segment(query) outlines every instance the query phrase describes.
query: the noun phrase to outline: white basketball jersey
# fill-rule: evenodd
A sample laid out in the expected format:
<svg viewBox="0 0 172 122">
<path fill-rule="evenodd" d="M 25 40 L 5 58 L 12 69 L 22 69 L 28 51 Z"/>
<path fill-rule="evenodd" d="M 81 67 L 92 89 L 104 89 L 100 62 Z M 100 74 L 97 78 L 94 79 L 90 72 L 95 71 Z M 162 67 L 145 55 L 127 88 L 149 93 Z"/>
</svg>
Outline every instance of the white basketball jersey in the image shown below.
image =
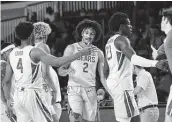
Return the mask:
<svg viewBox="0 0 172 122">
<path fill-rule="evenodd" d="M 16 83 L 15 84 L 16 86 L 14 87 L 18 87 L 33 88 L 42 88 L 42 83 L 41 83 L 37 81 L 42 81 L 42 74 L 39 69 L 40 65 L 40 63 L 35 64 L 30 58 L 30 51 L 35 47 L 31 46 L 27 46 L 21 49 L 17 47 L 13 49 L 13 50 L 10 55 L 10 63 L 12 67 L 13 70 Z"/>
<path fill-rule="evenodd" d="M 82 56 L 76 60 L 72 62 L 71 61 L 70 68 L 72 68 L 74 70 L 74 74 L 70 75 L 69 76 L 68 86 L 79 86 L 81 85 L 86 87 L 86 85 L 89 86 L 95 86 L 96 78 L 96 69 L 98 61 L 98 53 L 96 52 L 90 55 L 84 56 Z M 74 47 L 73 54 L 74 54 L 80 51 L 83 47 L 78 43 L 74 43 L 73 45 Z M 90 46 L 94 46 L 94 47 L 96 46 L 92 45 Z"/>
<path fill-rule="evenodd" d="M 126 90 L 133 90 L 133 82 L 132 78 L 133 72 L 133 65 L 132 65 L 130 60 L 120 51 L 115 47 L 114 42 L 118 36 L 121 36 L 118 34 L 113 36 L 112 36 L 108 41 L 105 47 L 106 53 L 106 57 L 109 67 L 109 75 L 107 81 L 108 84 L 112 84 L 117 86 L 118 84 L 122 84 L 123 89 Z M 108 79 L 114 80 L 114 82 L 112 83 L 108 83 Z"/>
</svg>

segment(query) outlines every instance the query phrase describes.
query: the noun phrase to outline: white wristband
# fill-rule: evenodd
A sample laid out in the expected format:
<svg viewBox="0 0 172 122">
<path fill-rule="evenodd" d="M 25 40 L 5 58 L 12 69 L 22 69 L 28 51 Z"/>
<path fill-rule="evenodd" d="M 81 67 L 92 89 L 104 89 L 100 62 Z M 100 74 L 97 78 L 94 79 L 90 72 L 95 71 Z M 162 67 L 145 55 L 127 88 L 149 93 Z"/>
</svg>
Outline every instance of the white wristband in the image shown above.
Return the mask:
<svg viewBox="0 0 172 122">
<path fill-rule="evenodd" d="M 137 65 L 143 67 L 156 67 L 156 65 L 158 61 L 156 60 L 150 60 L 142 57 L 135 54 L 131 57 L 131 62 L 133 65 Z"/>
</svg>

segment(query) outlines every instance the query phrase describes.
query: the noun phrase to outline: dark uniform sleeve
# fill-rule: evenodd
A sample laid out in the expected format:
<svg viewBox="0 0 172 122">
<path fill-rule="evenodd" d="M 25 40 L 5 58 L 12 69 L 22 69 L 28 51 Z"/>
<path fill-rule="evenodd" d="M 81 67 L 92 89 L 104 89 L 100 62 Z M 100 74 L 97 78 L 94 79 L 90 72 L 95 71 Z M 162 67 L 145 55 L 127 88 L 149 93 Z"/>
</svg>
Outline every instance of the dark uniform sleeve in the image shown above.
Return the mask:
<svg viewBox="0 0 172 122">
<path fill-rule="evenodd" d="M 164 44 L 165 53 L 167 57 L 168 62 L 170 69 L 171 73 L 172 71 L 172 29 L 167 35 L 166 42 Z"/>
</svg>

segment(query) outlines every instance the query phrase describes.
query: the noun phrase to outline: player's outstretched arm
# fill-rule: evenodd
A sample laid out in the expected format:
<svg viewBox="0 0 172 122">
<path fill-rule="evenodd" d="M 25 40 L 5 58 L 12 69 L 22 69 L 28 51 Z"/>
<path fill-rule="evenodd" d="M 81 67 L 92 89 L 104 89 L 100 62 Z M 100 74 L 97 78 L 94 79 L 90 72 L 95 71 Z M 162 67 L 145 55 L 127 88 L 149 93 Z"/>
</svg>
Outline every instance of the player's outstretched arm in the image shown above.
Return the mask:
<svg viewBox="0 0 172 122">
<path fill-rule="evenodd" d="M 105 89 L 108 91 L 108 90 L 105 77 L 104 72 L 104 55 L 102 51 L 100 50 L 98 50 L 98 63 L 97 67 L 98 65 L 98 70 L 100 78 L 100 80 Z"/>
<path fill-rule="evenodd" d="M 49 69 L 50 69 L 49 65 L 43 64 L 42 65 L 42 69 L 43 77 L 45 81 L 51 88 L 54 92 L 57 92 L 55 85 L 51 77 L 50 78 L 50 73 Z M 50 50 L 48 46 L 49 45 L 47 45 L 43 43 L 37 47 L 43 49 L 46 53 L 50 54 Z"/>
<path fill-rule="evenodd" d="M 4 93 L 5 98 L 7 101 L 11 99 L 10 97 L 11 87 L 11 80 L 13 73 L 12 69 L 9 63 L 7 63 L 6 66 L 6 70 L 5 75 L 2 81 L 2 86 Z"/>
<path fill-rule="evenodd" d="M 1 81 L 2 81 L 4 79 L 6 71 L 7 62 L 3 60 L 0 61 L 1 69 Z M 5 99 L 3 87 L 3 83 L 1 82 L 1 96 L 1 100 L 5 105 L 7 103 L 6 99 Z"/>
<path fill-rule="evenodd" d="M 12 85 L 11 80 L 13 73 L 12 69 L 9 63 L 7 63 L 6 67 L 6 71 L 5 76 L 2 81 L 2 87 L 4 94 L 4 96 L 6 100 L 6 104 L 5 104 L 7 108 L 6 107 L 7 115 L 10 119 L 11 118 L 13 114 L 13 112 L 11 106 L 11 102 L 12 104 L 11 99 L 11 95 L 10 97 L 11 89 L 11 83 Z"/>
<path fill-rule="evenodd" d="M 116 41 L 114 41 L 115 46 L 118 50 L 122 51 L 123 54 L 130 60 L 132 64 L 137 65 L 143 67 L 156 67 L 160 69 L 162 69 L 165 62 L 163 61 L 158 62 L 157 60 L 150 60 L 137 55 L 133 49 L 130 45 L 129 41 L 126 37 L 122 36 L 118 37 Z"/>
<path fill-rule="evenodd" d="M 64 65 L 59 68 L 58 71 L 59 75 L 61 76 L 65 76 L 69 74 L 71 72 L 72 74 L 72 70 L 70 69 L 69 68 L 70 63 L 65 65 Z M 73 47 L 74 49 L 73 45 L 68 45 L 65 50 L 64 53 L 63 57 L 64 56 L 68 56 L 73 55 Z"/>
<path fill-rule="evenodd" d="M 49 65 L 57 67 L 59 67 L 63 65 L 67 64 L 75 60 L 81 56 L 83 55 L 87 55 L 91 53 L 91 52 L 95 50 L 95 49 L 91 47 L 88 47 L 81 50 L 81 51 L 74 54 L 70 56 L 67 56 L 58 58 L 49 54 L 48 54 L 42 50 L 38 48 L 33 48 L 30 53 L 30 55 L 31 59 L 35 62 L 37 62 L 41 61 L 46 64 Z"/>
<path fill-rule="evenodd" d="M 168 34 L 166 40 L 166 42 L 164 44 L 165 53 L 167 57 L 168 63 L 170 68 L 171 74 L 172 72 L 172 34 Z M 172 33 L 172 31 L 169 32 Z"/>
</svg>

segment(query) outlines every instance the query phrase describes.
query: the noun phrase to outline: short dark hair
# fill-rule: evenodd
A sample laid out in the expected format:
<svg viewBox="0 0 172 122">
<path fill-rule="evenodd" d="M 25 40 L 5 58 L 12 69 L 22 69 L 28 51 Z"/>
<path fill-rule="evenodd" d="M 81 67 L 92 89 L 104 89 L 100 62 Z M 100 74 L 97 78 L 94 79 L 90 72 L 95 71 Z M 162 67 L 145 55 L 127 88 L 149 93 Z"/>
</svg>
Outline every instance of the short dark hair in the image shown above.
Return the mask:
<svg viewBox="0 0 172 122">
<path fill-rule="evenodd" d="M 162 15 L 168 19 L 171 25 L 172 25 L 172 5 L 171 7 L 163 10 Z"/>
<path fill-rule="evenodd" d="M 82 32 L 84 28 L 93 28 L 94 29 L 96 33 L 94 41 L 95 42 L 99 40 L 102 34 L 102 30 L 101 25 L 97 22 L 93 20 L 85 19 L 79 23 L 76 27 L 75 33 L 76 35 L 76 39 L 77 41 L 81 41 L 82 38 L 81 33 Z"/>
<path fill-rule="evenodd" d="M 32 23 L 27 21 L 23 21 L 25 22 L 21 22 L 16 26 L 15 31 L 16 34 L 18 39 L 23 40 L 28 39 L 31 35 L 33 31 L 34 27 Z"/>
<path fill-rule="evenodd" d="M 114 32 L 115 30 L 115 32 L 120 30 L 119 29 L 119 28 L 121 24 L 127 24 L 127 21 L 126 21 L 128 17 L 128 15 L 124 13 L 120 12 L 116 12 L 116 13 L 112 15 L 108 23 L 109 29 L 110 30 Z"/>
</svg>

